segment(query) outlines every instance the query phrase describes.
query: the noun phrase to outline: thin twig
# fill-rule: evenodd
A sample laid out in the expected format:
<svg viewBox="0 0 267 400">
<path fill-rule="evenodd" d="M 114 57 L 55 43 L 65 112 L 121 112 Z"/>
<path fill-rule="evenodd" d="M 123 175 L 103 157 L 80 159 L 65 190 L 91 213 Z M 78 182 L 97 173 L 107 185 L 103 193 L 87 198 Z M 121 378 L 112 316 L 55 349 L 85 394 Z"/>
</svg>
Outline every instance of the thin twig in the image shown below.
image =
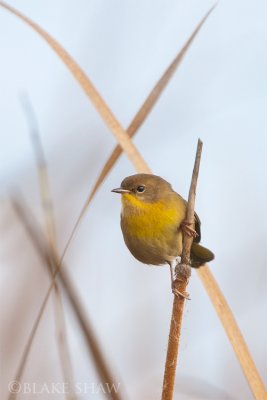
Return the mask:
<svg viewBox="0 0 267 400">
<path fill-rule="evenodd" d="M 160 78 L 136 114 L 129 126 L 127 132 L 130 137 L 133 137 L 147 118 L 172 77 L 185 56 L 192 43 L 209 16 L 217 5 L 216 3 L 204 16 L 194 30 L 182 48 Z M 86 212 L 98 189 L 104 181 L 106 177 L 122 153 L 122 147 L 118 144 L 115 148 L 106 162 L 99 175 L 81 210 L 76 222 L 67 241 L 62 254 L 62 259 L 63 259 L 76 232 Z"/>
<path fill-rule="evenodd" d="M 183 248 L 181 259 L 181 263 L 176 266 L 176 278 L 174 282 L 174 291 L 177 292 L 174 296 L 168 344 L 164 375 L 162 395 L 162 400 L 173 400 L 175 377 L 177 362 L 182 319 L 185 297 L 178 294 L 179 293 L 186 295 L 186 289 L 191 272 L 190 263 L 190 251 L 193 238 L 184 233 Z M 189 224 L 194 228 L 194 212 L 196 189 L 200 163 L 202 147 L 202 142 L 198 140 L 197 150 L 195 160 L 191 183 L 188 200 L 186 219 Z"/>
<path fill-rule="evenodd" d="M 80 326 L 85 339 L 89 355 L 92 356 L 97 373 L 101 382 L 110 384 L 110 388 L 112 384 L 121 383 L 115 379 L 107 363 L 90 322 L 75 288 L 71 280 L 68 275 L 66 266 L 63 266 L 63 269 L 59 271 L 59 279 L 64 289 L 68 299 Z M 57 264 L 58 260 L 52 260 L 51 257 L 46 239 L 38 228 L 28 207 L 27 208 L 24 202 L 22 205 L 22 200 L 18 201 L 17 198 L 11 197 L 11 203 L 17 216 L 18 216 L 35 248 L 45 265 L 52 263 L 53 269 Z M 37 319 L 33 327 L 23 354 L 20 365 L 15 378 L 15 381 L 21 382 L 20 381 L 32 343 L 36 331 L 39 323 L 39 319 Z M 121 395 L 114 390 L 107 394 L 111 400 L 120 400 L 122 399 Z M 47 294 L 46 299 L 49 295 L 51 289 Z M 42 309 L 44 309 L 44 302 L 42 305 Z"/>
<path fill-rule="evenodd" d="M 23 108 L 28 123 L 30 136 L 36 160 L 37 169 L 38 173 L 39 189 L 42 205 L 45 226 L 46 228 L 50 257 L 54 258 L 56 253 L 56 237 L 53 210 L 52 198 L 51 198 L 49 181 L 46 161 L 40 137 L 36 116 L 33 107 L 25 93 L 20 97 Z M 57 282 L 55 282 L 54 289 L 55 296 L 54 297 L 56 333 L 61 366 L 63 373 L 64 381 L 69 383 L 69 389 L 65 396 L 70 399 L 76 399 L 73 372 L 71 361 L 64 311 L 60 290 Z M 51 277 L 53 274 L 53 263 L 47 263 Z"/>
</svg>

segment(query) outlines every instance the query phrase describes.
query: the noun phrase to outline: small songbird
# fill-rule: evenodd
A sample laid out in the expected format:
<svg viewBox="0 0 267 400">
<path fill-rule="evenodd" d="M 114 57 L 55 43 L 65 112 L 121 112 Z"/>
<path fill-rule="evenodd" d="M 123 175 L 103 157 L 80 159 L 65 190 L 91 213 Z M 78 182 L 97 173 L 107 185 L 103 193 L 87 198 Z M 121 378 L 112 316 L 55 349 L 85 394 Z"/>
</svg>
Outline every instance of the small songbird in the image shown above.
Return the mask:
<svg viewBox="0 0 267 400">
<path fill-rule="evenodd" d="M 160 265 L 168 263 L 170 265 L 172 281 L 173 283 L 173 273 L 172 268 L 178 257 L 181 256 L 183 241 L 182 231 L 186 231 L 190 235 L 194 237 L 191 249 L 191 266 L 197 268 L 206 263 L 214 259 L 214 254 L 209 250 L 199 244 L 201 238 L 200 225 L 200 220 L 195 212 L 195 230 L 191 229 L 185 220 L 186 216 L 187 202 L 178 194 L 174 191 L 169 183 L 160 177 L 152 174 L 138 174 L 124 178 L 120 187 L 111 191 L 122 195 L 121 228 L 126 245 L 135 258 L 145 264 Z"/>
</svg>

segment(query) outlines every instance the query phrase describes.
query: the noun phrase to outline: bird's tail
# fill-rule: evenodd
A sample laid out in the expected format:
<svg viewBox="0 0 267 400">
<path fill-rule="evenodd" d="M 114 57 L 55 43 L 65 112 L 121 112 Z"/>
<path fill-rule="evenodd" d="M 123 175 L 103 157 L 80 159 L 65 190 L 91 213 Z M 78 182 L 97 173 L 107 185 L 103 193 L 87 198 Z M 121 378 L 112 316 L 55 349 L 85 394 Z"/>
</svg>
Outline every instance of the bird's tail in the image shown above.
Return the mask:
<svg viewBox="0 0 267 400">
<path fill-rule="evenodd" d="M 204 247 L 198 243 L 193 242 L 191 249 L 191 266 L 194 268 L 198 268 L 204 264 L 208 262 L 213 260 L 215 257 L 213 253 L 208 249 Z"/>
</svg>

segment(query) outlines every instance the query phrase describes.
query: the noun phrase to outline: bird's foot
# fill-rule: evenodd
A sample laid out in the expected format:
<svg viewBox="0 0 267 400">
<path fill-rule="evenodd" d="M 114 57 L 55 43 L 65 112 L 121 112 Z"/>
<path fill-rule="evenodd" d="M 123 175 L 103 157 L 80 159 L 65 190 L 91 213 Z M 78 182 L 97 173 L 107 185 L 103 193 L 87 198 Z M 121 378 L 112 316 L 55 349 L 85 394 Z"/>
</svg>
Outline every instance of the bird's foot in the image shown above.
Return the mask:
<svg viewBox="0 0 267 400">
<path fill-rule="evenodd" d="M 183 232 L 184 232 L 189 236 L 195 238 L 198 236 L 198 233 L 195 231 L 196 230 L 190 227 L 191 223 L 187 221 L 183 221 L 180 226 Z"/>
<path fill-rule="evenodd" d="M 176 260 L 173 260 L 173 262 L 169 262 L 171 278 L 171 286 L 172 292 L 175 296 L 179 297 L 179 296 L 185 299 L 190 300 L 189 295 L 189 294 L 185 292 L 185 293 L 180 292 L 175 286 L 175 280 L 179 280 L 179 278 L 174 279 L 173 265 L 175 265 L 177 264 Z"/>
</svg>

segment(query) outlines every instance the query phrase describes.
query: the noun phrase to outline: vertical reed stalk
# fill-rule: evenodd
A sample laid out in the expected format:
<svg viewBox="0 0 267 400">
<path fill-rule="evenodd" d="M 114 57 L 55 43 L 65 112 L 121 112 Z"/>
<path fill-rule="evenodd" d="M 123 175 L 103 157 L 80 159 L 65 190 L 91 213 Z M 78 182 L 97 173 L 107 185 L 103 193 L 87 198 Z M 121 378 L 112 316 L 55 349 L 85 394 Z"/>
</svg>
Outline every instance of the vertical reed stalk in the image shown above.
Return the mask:
<svg viewBox="0 0 267 400">
<path fill-rule="evenodd" d="M 182 293 L 185 297 L 175 294 L 174 296 L 168 344 L 162 392 L 162 400 L 172 400 L 174 393 L 175 378 L 178 355 L 183 313 L 185 299 L 186 295 L 186 288 L 191 274 L 190 261 L 190 251 L 193 239 L 193 238 L 184 233 L 183 250 L 180 263 L 176 267 L 176 277 L 174 283 L 174 290 L 178 293 Z M 196 189 L 200 163 L 202 148 L 202 142 L 198 140 L 197 150 L 189 194 L 186 219 L 194 229 L 194 210 L 196 193 Z"/>
</svg>

